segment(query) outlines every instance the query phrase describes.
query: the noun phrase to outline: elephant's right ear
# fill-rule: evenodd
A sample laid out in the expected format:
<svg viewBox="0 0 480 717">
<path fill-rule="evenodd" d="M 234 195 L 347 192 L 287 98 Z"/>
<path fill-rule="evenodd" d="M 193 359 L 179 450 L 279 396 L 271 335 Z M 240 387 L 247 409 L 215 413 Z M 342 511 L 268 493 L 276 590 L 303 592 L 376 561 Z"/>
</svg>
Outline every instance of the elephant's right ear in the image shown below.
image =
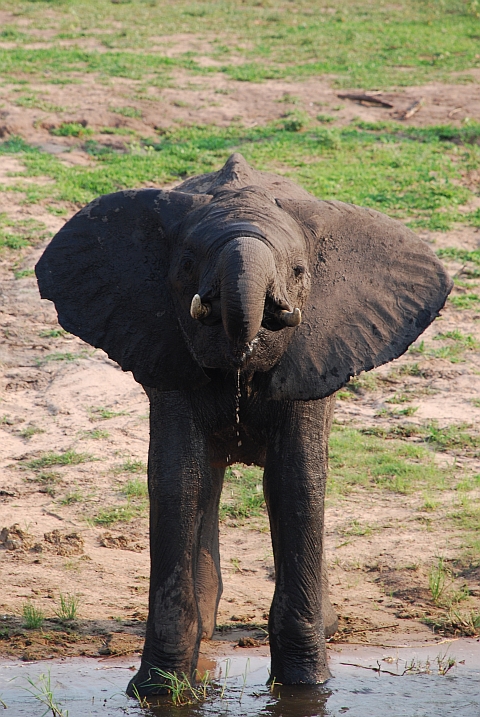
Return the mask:
<svg viewBox="0 0 480 717">
<path fill-rule="evenodd" d="M 177 224 L 192 210 L 211 201 L 209 196 L 153 189 L 126 191 L 100 197 L 76 214 L 55 236 L 35 267 L 41 296 L 54 302 L 60 324 L 67 330 L 97 348 L 101 348 L 126 371 L 131 371 L 137 381 L 144 385 L 164 390 L 194 388 L 208 382 L 207 377 L 187 348 L 176 317 L 167 281 L 170 251 L 169 242 Z"/>
</svg>

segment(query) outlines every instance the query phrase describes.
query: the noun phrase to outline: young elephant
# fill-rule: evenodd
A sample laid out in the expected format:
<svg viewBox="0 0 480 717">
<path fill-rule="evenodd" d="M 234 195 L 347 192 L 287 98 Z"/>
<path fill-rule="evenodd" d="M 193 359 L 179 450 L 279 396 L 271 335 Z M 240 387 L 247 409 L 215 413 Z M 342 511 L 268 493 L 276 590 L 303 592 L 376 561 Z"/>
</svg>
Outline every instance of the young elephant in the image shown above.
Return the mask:
<svg viewBox="0 0 480 717">
<path fill-rule="evenodd" d="M 73 217 L 49 244 L 36 269 L 42 297 L 54 301 L 62 327 L 105 352 L 144 386 L 151 403 L 149 464 L 151 579 L 146 638 L 141 667 L 128 688 L 146 694 L 161 691 L 161 681 L 154 668 L 191 675 L 195 671 L 201 637 L 211 637 L 222 588 L 218 536 L 218 508 L 225 467 L 237 461 L 264 466 L 264 491 L 270 520 L 277 582 L 269 619 L 272 677 L 285 684 L 319 683 L 329 678 L 324 635 L 336 631 L 336 618 L 328 599 L 326 573 L 322 565 L 323 521 L 328 439 L 335 392 L 353 376 L 400 356 L 439 313 L 452 284 L 430 249 L 404 225 L 372 210 L 334 201 L 319 201 L 287 179 L 253 170 L 240 154 L 233 154 L 220 171 L 190 179 L 171 191 L 152 189 L 120 192 L 98 198 Z"/>
</svg>

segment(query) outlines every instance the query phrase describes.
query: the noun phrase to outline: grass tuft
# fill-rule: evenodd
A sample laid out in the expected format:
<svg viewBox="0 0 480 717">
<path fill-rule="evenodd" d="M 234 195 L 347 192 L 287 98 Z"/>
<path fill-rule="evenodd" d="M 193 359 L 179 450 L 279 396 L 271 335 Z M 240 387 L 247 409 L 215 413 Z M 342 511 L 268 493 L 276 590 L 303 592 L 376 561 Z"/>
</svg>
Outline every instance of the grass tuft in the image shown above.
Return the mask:
<svg viewBox="0 0 480 717">
<path fill-rule="evenodd" d="M 22 609 L 23 623 L 24 627 L 28 629 L 37 629 L 42 627 L 45 618 L 43 612 L 29 601 L 26 601 L 23 605 Z"/>
<path fill-rule="evenodd" d="M 78 596 L 74 595 L 60 593 L 59 598 L 59 604 L 58 608 L 55 612 L 60 621 L 65 622 L 76 620 L 78 616 L 78 612 L 79 600 Z"/>
</svg>

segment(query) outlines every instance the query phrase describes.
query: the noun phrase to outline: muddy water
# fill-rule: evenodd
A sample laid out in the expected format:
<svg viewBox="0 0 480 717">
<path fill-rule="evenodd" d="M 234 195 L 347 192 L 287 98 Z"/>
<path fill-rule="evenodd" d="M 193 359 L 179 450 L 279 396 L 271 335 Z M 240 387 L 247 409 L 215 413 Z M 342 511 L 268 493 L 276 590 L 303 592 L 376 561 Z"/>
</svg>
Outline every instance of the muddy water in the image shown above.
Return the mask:
<svg viewBox="0 0 480 717">
<path fill-rule="evenodd" d="M 411 648 L 347 646 L 330 651 L 330 667 L 335 676 L 322 688 L 297 688 L 278 686 L 272 691 L 265 686 L 268 675 L 268 658 L 254 650 L 233 650 L 231 655 L 203 666 L 215 670 L 217 688 L 205 703 L 177 708 L 163 700 L 157 705 L 144 708 L 125 696 L 124 689 L 139 661 L 130 659 L 68 659 L 35 663 L 0 662 L 0 698 L 7 707 L 1 712 L 8 717 L 39 717 L 52 714 L 38 699 L 49 678 L 56 705 L 69 717 L 81 717 L 133 715 L 140 717 L 203 717 L 216 715 L 234 717 L 338 717 L 345 715 L 352 717 L 480 717 L 480 640 L 465 639 L 448 643 Z M 439 664 L 444 671 L 450 657 L 456 664 L 444 675 L 438 674 Z M 381 674 L 365 668 L 381 669 Z M 411 671 L 402 675 L 407 667 Z"/>
</svg>

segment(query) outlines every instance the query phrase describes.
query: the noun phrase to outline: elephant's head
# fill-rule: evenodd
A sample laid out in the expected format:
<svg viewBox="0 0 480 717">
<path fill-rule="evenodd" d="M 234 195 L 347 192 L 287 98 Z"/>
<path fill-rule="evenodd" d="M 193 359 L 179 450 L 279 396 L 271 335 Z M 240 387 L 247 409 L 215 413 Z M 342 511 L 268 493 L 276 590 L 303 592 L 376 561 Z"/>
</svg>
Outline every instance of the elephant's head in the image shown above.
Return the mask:
<svg viewBox="0 0 480 717">
<path fill-rule="evenodd" d="M 439 313 L 452 284 L 430 249 L 404 225 L 374 211 L 338 202 L 319 202 L 288 180 L 252 170 L 240 155 L 233 155 L 221 171 L 186 181 L 175 192 L 150 189 L 120 192 L 97 199 L 72 218 L 51 242 L 36 268 L 42 297 L 54 300 L 62 327 L 102 349 L 144 385 L 166 390 L 195 388 L 209 381 L 209 369 L 268 371 L 270 397 L 309 400 L 329 395 L 356 374 L 400 356 Z"/>
</svg>

